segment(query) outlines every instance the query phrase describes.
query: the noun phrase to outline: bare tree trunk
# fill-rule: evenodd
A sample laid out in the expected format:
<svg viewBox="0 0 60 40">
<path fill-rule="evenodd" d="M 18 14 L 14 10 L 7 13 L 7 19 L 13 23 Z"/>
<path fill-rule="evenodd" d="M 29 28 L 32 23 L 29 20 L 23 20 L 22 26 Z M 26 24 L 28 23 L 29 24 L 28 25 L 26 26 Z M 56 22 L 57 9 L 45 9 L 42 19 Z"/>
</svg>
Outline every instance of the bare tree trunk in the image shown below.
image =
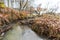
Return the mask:
<svg viewBox="0 0 60 40">
<path fill-rule="evenodd" d="M 22 10 L 22 6 L 23 4 L 22 0 L 20 0 L 20 10 Z"/>
<path fill-rule="evenodd" d="M 27 8 L 28 0 L 24 3 L 23 7 L 23 11 L 26 6 Z"/>
<path fill-rule="evenodd" d="M 9 0 L 7 0 L 8 2 L 8 8 L 9 6 Z"/>
<path fill-rule="evenodd" d="M 30 1 L 26 0 L 20 0 L 20 10 L 24 10 L 29 6 L 31 5 L 28 5 L 28 2 Z"/>
</svg>

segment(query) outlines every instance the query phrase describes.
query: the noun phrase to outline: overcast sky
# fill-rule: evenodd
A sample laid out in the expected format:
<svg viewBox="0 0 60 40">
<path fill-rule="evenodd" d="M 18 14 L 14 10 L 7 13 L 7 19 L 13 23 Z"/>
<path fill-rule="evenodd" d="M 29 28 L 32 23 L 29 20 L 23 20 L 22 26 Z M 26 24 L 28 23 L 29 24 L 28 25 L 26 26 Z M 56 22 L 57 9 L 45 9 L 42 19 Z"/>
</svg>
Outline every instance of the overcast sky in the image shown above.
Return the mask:
<svg viewBox="0 0 60 40">
<path fill-rule="evenodd" d="M 58 12 L 60 12 L 60 0 L 35 0 L 34 5 L 36 7 L 41 3 L 42 4 L 42 8 L 47 8 L 47 4 L 48 6 L 48 8 L 58 8 Z"/>
<path fill-rule="evenodd" d="M 32 2 L 34 7 L 37 7 L 39 4 L 43 4 L 41 5 L 42 8 L 58 8 L 58 11 L 57 12 L 60 12 L 60 0 L 34 0 L 34 2 Z M 7 1 L 5 0 L 5 3 L 7 5 Z M 10 4 L 12 4 L 10 3 Z M 15 4 L 16 5 L 16 4 Z M 10 5 L 11 6 L 11 5 Z"/>
</svg>

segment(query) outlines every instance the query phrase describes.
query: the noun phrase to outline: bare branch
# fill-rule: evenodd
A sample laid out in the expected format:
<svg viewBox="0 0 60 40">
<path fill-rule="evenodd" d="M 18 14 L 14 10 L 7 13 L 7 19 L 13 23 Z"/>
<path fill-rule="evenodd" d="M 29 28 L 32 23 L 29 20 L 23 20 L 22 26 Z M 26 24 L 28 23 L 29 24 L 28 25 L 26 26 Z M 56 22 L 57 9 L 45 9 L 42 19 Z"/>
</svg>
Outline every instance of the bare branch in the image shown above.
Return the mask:
<svg viewBox="0 0 60 40">
<path fill-rule="evenodd" d="M 27 8 L 28 0 L 24 3 L 23 10 L 26 6 Z"/>
</svg>

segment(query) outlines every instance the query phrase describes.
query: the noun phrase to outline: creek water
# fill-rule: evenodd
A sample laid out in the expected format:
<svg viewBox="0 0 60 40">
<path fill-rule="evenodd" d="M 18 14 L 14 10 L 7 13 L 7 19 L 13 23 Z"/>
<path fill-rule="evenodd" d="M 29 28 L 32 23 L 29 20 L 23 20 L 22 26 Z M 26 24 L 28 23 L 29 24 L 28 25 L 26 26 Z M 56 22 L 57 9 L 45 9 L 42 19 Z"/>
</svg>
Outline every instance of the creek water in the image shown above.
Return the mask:
<svg viewBox="0 0 60 40">
<path fill-rule="evenodd" d="M 7 32 L 2 40 L 46 40 L 44 39 L 43 39 L 38 36 L 37 35 L 36 33 L 31 30 L 31 29 L 26 26 L 20 25 L 14 25 L 12 29 Z"/>
</svg>

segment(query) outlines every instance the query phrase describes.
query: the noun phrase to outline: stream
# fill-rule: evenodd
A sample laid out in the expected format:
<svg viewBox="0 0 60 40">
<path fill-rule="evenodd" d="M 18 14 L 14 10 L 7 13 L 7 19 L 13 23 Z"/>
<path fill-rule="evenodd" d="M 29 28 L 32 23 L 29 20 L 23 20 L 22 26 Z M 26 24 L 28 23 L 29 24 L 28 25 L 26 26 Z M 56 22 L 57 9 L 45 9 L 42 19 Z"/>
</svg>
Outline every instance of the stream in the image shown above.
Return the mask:
<svg viewBox="0 0 60 40">
<path fill-rule="evenodd" d="M 7 32 L 4 36 L 5 37 L 1 40 L 46 40 L 42 38 L 41 38 L 34 32 L 29 28 L 27 26 L 19 25 L 14 25 L 12 29 Z"/>
</svg>

